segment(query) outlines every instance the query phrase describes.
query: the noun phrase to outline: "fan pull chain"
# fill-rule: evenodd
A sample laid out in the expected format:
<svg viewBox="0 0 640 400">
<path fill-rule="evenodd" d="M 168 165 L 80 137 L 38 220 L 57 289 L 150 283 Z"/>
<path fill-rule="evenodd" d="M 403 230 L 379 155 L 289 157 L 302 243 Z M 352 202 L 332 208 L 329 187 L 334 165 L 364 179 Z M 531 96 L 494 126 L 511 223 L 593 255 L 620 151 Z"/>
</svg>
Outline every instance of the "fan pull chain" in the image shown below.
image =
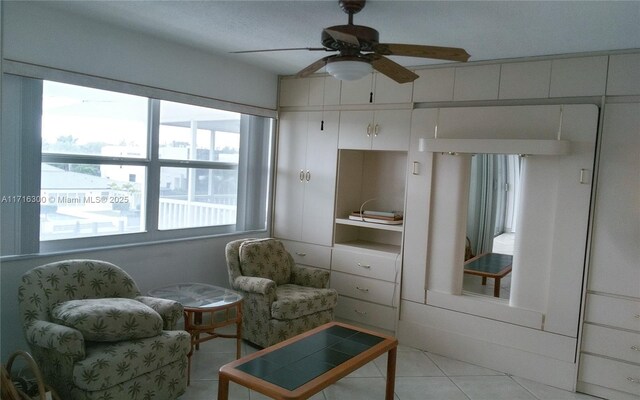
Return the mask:
<svg viewBox="0 0 640 400">
<path fill-rule="evenodd" d="M 321 121 L 320 130 L 323 131 L 324 129 L 324 123 L 325 103 L 326 83 L 327 78 L 325 76 L 323 79 L 323 84 L 322 103 L 322 117 Z"/>
</svg>

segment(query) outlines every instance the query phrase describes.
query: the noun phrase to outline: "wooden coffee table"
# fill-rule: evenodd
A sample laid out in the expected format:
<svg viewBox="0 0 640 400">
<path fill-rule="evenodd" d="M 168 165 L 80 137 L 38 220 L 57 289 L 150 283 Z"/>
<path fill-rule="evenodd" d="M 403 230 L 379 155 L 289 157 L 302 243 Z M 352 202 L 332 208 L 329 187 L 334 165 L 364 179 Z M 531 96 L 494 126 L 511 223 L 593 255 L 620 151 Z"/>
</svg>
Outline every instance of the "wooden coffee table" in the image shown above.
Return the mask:
<svg viewBox="0 0 640 400">
<path fill-rule="evenodd" d="M 342 323 L 331 322 L 312 330 L 227 364 L 219 369 L 218 400 L 228 400 L 229 381 L 231 381 L 277 400 L 300 400 L 308 398 L 388 351 L 385 400 L 394 400 L 395 373 L 397 346 L 398 342 L 396 338 Z"/>
<path fill-rule="evenodd" d="M 482 278 L 482 285 L 486 285 L 487 278 L 494 278 L 494 297 L 500 297 L 500 283 L 502 278 L 511 272 L 512 268 L 512 262 L 513 256 L 504 254 L 494 253 L 483 253 L 464 262 L 464 273 L 483 277 Z"/>
</svg>

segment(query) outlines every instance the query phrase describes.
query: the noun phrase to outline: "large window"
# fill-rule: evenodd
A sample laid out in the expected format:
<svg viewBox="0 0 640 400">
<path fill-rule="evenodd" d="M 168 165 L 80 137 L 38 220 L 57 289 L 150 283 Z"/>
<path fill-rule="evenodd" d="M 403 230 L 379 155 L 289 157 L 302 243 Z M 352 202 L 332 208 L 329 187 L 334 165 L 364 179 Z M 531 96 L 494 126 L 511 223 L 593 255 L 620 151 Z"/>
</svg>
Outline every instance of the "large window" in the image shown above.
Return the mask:
<svg viewBox="0 0 640 400">
<path fill-rule="evenodd" d="M 3 110 L 2 148 L 1 199 L 3 227 L 1 252 L 3 256 L 208 235 L 266 229 L 268 199 L 271 175 L 272 118 L 44 80 L 5 75 L 3 82 L 5 106 Z"/>
</svg>

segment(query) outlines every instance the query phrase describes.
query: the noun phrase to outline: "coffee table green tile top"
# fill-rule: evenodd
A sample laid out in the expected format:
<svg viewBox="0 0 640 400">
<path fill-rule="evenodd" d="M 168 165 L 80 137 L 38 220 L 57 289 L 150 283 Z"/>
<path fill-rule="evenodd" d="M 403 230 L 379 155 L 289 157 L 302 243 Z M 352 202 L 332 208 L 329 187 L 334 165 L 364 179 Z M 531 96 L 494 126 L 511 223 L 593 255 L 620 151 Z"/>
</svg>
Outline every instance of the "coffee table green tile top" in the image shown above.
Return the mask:
<svg viewBox="0 0 640 400">
<path fill-rule="evenodd" d="M 394 391 L 396 354 L 398 342 L 396 338 L 339 322 L 331 322 L 317 328 L 223 366 L 219 373 L 218 400 L 227 400 L 229 380 L 275 399 L 306 399 L 388 351 L 386 400 L 392 400 Z"/>
<path fill-rule="evenodd" d="M 495 278 L 494 291 L 494 297 L 500 297 L 500 282 L 502 278 L 511 272 L 512 268 L 512 262 L 513 256 L 504 254 L 494 253 L 483 253 L 466 261 L 464 265 L 464 273 L 483 277 L 482 278 L 482 285 L 486 285 L 486 277 Z"/>
<path fill-rule="evenodd" d="M 191 350 L 188 355 L 188 385 L 190 381 L 191 357 L 195 347 L 196 351 L 201 343 L 218 337 L 227 338 L 236 338 L 236 359 L 241 357 L 242 309 L 243 296 L 236 292 L 222 287 L 200 283 L 179 283 L 148 291 L 149 296 L 173 300 L 182 304 L 184 311 L 185 330 L 191 335 Z M 217 333 L 216 329 L 233 324 L 236 325 L 236 335 Z"/>
</svg>

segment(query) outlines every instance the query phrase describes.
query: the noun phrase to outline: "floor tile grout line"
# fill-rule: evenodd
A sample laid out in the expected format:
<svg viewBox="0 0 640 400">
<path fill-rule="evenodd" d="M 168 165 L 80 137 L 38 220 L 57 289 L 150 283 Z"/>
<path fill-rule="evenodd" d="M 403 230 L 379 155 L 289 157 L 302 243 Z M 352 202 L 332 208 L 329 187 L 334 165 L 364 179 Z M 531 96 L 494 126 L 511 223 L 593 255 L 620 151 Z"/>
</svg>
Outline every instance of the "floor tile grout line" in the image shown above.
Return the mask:
<svg viewBox="0 0 640 400">
<path fill-rule="evenodd" d="M 516 379 L 514 379 L 513 375 L 506 374 L 511 378 L 511 380 L 521 387 L 527 392 L 531 394 L 536 400 L 541 400 L 541 399 L 523 385 L 519 383 Z"/>
</svg>

